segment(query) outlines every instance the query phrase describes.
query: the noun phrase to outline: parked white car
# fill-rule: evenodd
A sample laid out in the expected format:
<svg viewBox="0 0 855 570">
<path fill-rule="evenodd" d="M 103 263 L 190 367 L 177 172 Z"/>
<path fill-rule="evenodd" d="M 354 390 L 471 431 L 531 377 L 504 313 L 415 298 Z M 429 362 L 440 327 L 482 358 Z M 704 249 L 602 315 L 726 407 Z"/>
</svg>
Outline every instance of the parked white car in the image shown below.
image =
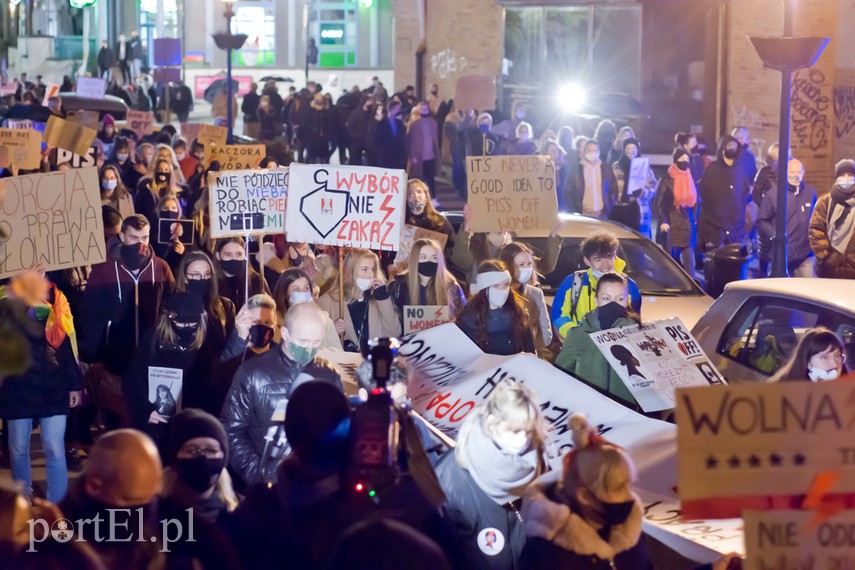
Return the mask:
<svg viewBox="0 0 855 570">
<path fill-rule="evenodd" d="M 758 381 L 763 383 L 787 360 L 796 344 L 806 330 L 818 326 L 823 326 L 835 332 L 845 344 L 847 359 L 851 366 L 855 357 L 855 286 L 849 280 L 797 278 L 774 278 L 739 281 L 727 285 L 724 292 L 694 326 L 692 332 L 705 352 L 727 381 L 733 383 Z"/>
</svg>

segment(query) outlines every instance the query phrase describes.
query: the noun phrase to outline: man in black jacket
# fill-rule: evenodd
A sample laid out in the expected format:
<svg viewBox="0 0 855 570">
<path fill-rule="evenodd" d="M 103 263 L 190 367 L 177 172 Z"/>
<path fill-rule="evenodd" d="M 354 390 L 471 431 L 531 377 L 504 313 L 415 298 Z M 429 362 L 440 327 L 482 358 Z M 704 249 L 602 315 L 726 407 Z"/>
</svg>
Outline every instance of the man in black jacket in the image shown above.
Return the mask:
<svg viewBox="0 0 855 570">
<path fill-rule="evenodd" d="M 230 465 L 246 485 L 264 482 L 274 482 L 277 464 L 291 451 L 284 430 L 285 408 L 291 393 L 297 386 L 311 380 L 327 381 L 342 390 L 341 378 L 335 368 L 327 361 L 315 356 L 325 336 L 325 324 L 322 311 L 313 303 L 302 303 L 291 308 L 286 315 L 284 325 L 281 329 L 282 341 L 281 346 L 245 363 L 237 370 L 223 408 L 221 418 L 227 430 L 231 449 Z"/>
</svg>

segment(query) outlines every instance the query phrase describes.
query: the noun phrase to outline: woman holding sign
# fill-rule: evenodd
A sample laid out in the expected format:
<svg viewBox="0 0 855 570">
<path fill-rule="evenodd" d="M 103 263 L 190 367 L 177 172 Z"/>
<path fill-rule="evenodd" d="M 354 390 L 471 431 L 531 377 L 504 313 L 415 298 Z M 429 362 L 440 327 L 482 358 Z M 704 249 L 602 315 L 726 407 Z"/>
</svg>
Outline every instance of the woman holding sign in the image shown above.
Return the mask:
<svg viewBox="0 0 855 570">
<path fill-rule="evenodd" d="M 214 256 L 217 262 L 218 270 L 217 274 L 219 290 L 223 296 L 231 300 L 238 310 L 243 306 L 248 297 L 261 293 L 270 294 L 270 290 L 266 281 L 261 275 L 248 265 L 243 237 L 219 239 L 216 244 Z M 247 269 L 249 273 L 249 292 L 247 293 L 246 283 L 247 281 L 246 274 Z"/>
<path fill-rule="evenodd" d="M 405 307 L 409 305 L 439 305 L 448 307 L 450 320 L 454 320 L 465 304 L 464 292 L 451 273 L 447 270 L 444 255 L 438 243 L 430 239 L 419 239 L 411 246 L 408 264 L 408 268 L 405 273 L 397 275 L 389 287 L 391 295 L 403 322 Z"/>
<path fill-rule="evenodd" d="M 446 234 L 449 238 L 445 245 L 449 252 L 454 240 L 454 231 L 448 220 L 434 208 L 431 198 L 430 190 L 426 183 L 418 179 L 409 179 L 407 188 L 405 223 L 432 231 Z"/>
<path fill-rule="evenodd" d="M 179 201 L 175 196 L 167 196 L 159 201 L 156 207 L 156 218 L 159 222 L 155 227 L 157 242 L 154 246 L 156 255 L 167 262 L 174 274 L 181 263 L 185 250 L 185 241 L 183 235 L 183 227 L 175 222 L 183 218 Z M 160 228 L 160 220 L 171 220 L 168 234 Z"/>
<path fill-rule="evenodd" d="M 511 287 L 511 276 L 504 263 L 497 260 L 487 260 L 480 264 L 474 287 L 477 291 L 460 313 L 456 321 L 459 328 L 483 351 L 491 354 L 508 355 L 524 352 L 535 353 L 534 342 L 530 324 L 530 319 L 525 300 L 516 289 Z"/>
<path fill-rule="evenodd" d="M 136 213 L 144 215 L 152 225 L 156 225 L 157 216 L 156 207 L 160 200 L 168 196 L 173 196 L 180 199 L 188 193 L 186 186 L 179 185 L 175 179 L 173 166 L 169 160 L 161 159 L 155 159 L 153 164 L 152 175 L 143 177 L 138 184 L 134 206 Z"/>
</svg>

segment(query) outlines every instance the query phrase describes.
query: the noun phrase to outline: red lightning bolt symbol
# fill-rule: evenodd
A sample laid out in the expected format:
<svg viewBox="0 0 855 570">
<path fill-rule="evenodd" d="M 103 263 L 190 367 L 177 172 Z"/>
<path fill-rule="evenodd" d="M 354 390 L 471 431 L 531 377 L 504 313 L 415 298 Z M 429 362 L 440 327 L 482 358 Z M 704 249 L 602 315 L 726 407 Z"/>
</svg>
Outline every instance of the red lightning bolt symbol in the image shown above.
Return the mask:
<svg viewBox="0 0 855 570">
<path fill-rule="evenodd" d="M 391 215 L 394 211 L 394 208 L 388 207 L 392 197 L 391 195 L 387 195 L 384 200 L 383 204 L 379 208 L 379 210 L 385 212 L 385 216 L 381 222 L 385 222 Z"/>
<path fill-rule="evenodd" d="M 442 309 L 438 309 L 435 314 L 436 319 L 437 318 L 440 318 L 441 314 L 443 311 Z"/>
</svg>

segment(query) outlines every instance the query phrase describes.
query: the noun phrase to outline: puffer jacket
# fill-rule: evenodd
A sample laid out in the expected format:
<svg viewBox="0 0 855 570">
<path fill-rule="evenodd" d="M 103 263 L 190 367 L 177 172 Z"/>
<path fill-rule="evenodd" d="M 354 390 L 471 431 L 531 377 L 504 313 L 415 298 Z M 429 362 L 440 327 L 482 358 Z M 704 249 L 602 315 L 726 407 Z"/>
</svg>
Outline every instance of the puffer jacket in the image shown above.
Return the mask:
<svg viewBox="0 0 855 570">
<path fill-rule="evenodd" d="M 285 410 L 291 391 L 297 386 L 307 381 L 316 380 L 328 382 L 342 390 L 341 378 L 335 368 L 328 361 L 317 357 L 303 368 L 286 356 L 280 347 L 275 347 L 265 353 L 246 362 L 238 368 L 227 396 L 220 418 L 227 430 L 230 446 L 230 464 L 247 485 L 275 481 L 275 470 L 280 461 L 290 450 L 284 431 Z"/>
<path fill-rule="evenodd" d="M 716 161 L 712 162 L 705 171 L 698 188 L 699 196 L 701 201 L 697 228 L 699 245 L 702 249 L 711 244 L 711 249 L 716 249 L 725 244 L 741 243 L 745 236 L 745 212 L 750 194 L 750 180 L 747 176 L 744 168 L 740 166 L 740 155 L 736 157 L 731 166 L 726 165 L 723 154 L 726 144 L 737 140 L 729 136 L 724 136 L 719 144 Z"/>
<path fill-rule="evenodd" d="M 817 258 L 817 276 L 828 278 L 855 279 L 855 239 L 851 239 L 846 249 L 845 255 L 840 253 L 831 246 L 828 233 L 828 221 L 831 198 L 831 192 L 818 199 L 810 222 L 809 239 L 811 248 Z"/>
</svg>

